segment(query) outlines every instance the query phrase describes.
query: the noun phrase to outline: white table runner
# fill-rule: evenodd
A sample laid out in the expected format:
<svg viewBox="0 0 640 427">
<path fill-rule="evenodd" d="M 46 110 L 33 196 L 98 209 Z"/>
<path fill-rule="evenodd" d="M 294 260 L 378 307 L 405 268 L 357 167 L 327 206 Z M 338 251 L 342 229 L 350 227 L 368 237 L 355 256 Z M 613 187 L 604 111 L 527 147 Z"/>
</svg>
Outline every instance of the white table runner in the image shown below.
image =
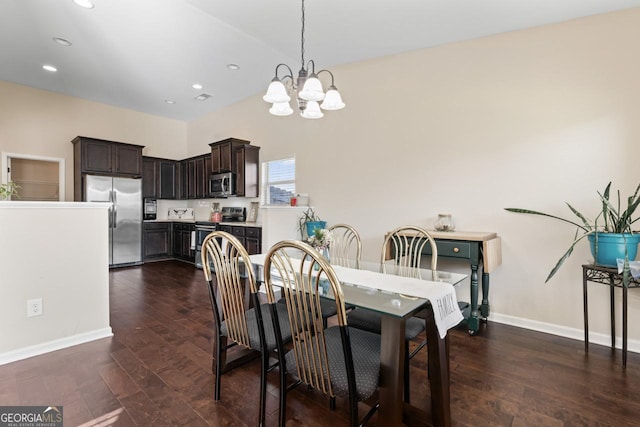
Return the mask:
<svg viewBox="0 0 640 427">
<path fill-rule="evenodd" d="M 464 319 L 458 305 L 455 290 L 451 284 L 407 277 L 398 276 L 365 270 L 360 270 L 337 266 L 332 266 L 340 281 L 350 284 L 393 293 L 397 293 L 420 298 L 430 301 L 434 312 L 434 317 L 441 339 L 446 336 L 447 330 L 457 325 Z M 265 254 L 250 255 L 251 261 L 255 264 L 264 266 Z"/>
</svg>

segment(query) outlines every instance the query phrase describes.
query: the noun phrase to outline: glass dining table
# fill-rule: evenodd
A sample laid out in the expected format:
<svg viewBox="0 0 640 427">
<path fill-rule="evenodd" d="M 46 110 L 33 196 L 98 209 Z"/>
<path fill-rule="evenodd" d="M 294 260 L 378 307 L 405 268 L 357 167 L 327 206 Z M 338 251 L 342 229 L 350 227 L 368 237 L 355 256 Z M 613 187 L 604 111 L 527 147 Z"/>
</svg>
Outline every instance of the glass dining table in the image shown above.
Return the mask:
<svg viewBox="0 0 640 427">
<path fill-rule="evenodd" d="M 449 272 L 402 268 L 390 262 L 383 265 L 375 262 L 360 261 L 358 269 L 334 265 L 334 270 L 342 285 L 345 302 L 359 308 L 374 310 L 382 314 L 381 345 L 381 371 L 380 376 L 378 425 L 392 426 L 429 424 L 426 412 L 403 402 L 404 339 L 406 319 L 418 313 L 426 319 L 426 329 L 428 360 L 428 373 L 431 395 L 431 424 L 438 426 L 451 426 L 449 375 L 449 349 L 446 331 L 464 319 L 457 305 L 454 286 L 464 280 L 468 275 Z M 263 283 L 265 254 L 250 255 L 254 267 L 256 280 Z M 328 289 L 320 286 L 319 291 L 325 298 L 333 298 Z"/>
</svg>

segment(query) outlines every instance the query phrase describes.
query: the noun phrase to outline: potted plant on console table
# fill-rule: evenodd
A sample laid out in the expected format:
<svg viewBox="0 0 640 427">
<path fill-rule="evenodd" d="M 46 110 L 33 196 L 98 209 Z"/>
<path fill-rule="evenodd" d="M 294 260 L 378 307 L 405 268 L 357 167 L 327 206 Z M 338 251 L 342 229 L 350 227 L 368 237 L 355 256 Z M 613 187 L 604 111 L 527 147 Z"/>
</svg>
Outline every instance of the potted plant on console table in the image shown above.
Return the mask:
<svg viewBox="0 0 640 427">
<path fill-rule="evenodd" d="M 640 203 L 640 184 L 636 189 L 634 195 L 627 198 L 627 208 L 622 211 L 620 203 L 620 192 L 618 191 L 616 207 L 609 201 L 611 181 L 602 194 L 598 192 L 599 198 L 602 206 L 600 212 L 593 222 L 591 221 L 568 203 L 566 203 L 569 208 L 578 219 L 574 221 L 538 211 L 516 208 L 504 208 L 511 212 L 538 215 L 549 217 L 577 226 L 575 237 L 569 248 L 559 260 L 546 278 L 545 283 L 549 281 L 571 254 L 577 243 L 586 237 L 590 243 L 591 251 L 597 265 L 612 267 L 617 265 L 617 258 L 624 259 L 624 277 L 629 277 L 629 260 L 635 259 L 640 241 L 640 233 L 632 231 L 632 226 L 640 217 L 632 217 Z"/>
</svg>

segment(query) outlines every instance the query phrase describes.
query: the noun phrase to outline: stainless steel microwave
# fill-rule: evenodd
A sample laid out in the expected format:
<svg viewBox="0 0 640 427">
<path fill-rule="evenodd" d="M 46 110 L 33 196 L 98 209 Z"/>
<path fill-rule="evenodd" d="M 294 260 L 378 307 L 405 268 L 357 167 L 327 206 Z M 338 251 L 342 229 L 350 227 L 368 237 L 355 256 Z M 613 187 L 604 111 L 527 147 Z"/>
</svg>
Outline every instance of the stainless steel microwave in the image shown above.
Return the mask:
<svg viewBox="0 0 640 427">
<path fill-rule="evenodd" d="M 209 197 L 226 197 L 235 195 L 235 174 L 231 172 L 226 172 L 228 173 L 212 174 L 209 179 Z"/>
</svg>

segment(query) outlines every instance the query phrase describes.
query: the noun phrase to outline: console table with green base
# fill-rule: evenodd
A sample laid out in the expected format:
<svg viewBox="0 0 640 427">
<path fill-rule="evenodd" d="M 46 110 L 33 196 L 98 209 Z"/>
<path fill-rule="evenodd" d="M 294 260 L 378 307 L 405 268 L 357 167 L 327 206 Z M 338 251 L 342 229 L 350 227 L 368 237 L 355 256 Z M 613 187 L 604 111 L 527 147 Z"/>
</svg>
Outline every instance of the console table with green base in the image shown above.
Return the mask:
<svg viewBox="0 0 640 427">
<path fill-rule="evenodd" d="M 436 242 L 438 257 L 464 259 L 468 260 L 471 266 L 470 289 L 470 303 L 460 303 L 463 313 L 468 325 L 468 331 L 470 335 L 475 335 L 479 329 L 480 320 L 486 320 L 490 314 L 489 295 L 489 285 L 490 273 L 502 263 L 501 249 L 501 240 L 495 232 L 479 232 L 449 231 L 445 232 L 432 230 L 427 230 Z M 478 304 L 478 270 L 482 265 L 482 297 L 481 304 Z M 423 249 L 423 254 L 431 255 L 431 248 L 428 244 Z M 386 251 L 392 251 L 395 249 L 390 247 Z"/>
<path fill-rule="evenodd" d="M 607 267 L 590 264 L 582 265 L 583 271 L 583 293 L 585 352 L 588 353 L 589 343 L 588 312 L 588 305 L 587 282 L 601 283 L 610 286 L 610 314 L 611 336 L 611 348 L 615 350 L 615 306 L 614 291 L 616 287 L 622 288 L 622 351 L 623 367 L 626 368 L 627 352 L 627 314 L 628 288 L 640 288 L 640 279 L 635 279 L 630 276 L 628 286 L 624 286 L 622 273 L 618 273 L 618 269 L 611 267 Z"/>
</svg>

